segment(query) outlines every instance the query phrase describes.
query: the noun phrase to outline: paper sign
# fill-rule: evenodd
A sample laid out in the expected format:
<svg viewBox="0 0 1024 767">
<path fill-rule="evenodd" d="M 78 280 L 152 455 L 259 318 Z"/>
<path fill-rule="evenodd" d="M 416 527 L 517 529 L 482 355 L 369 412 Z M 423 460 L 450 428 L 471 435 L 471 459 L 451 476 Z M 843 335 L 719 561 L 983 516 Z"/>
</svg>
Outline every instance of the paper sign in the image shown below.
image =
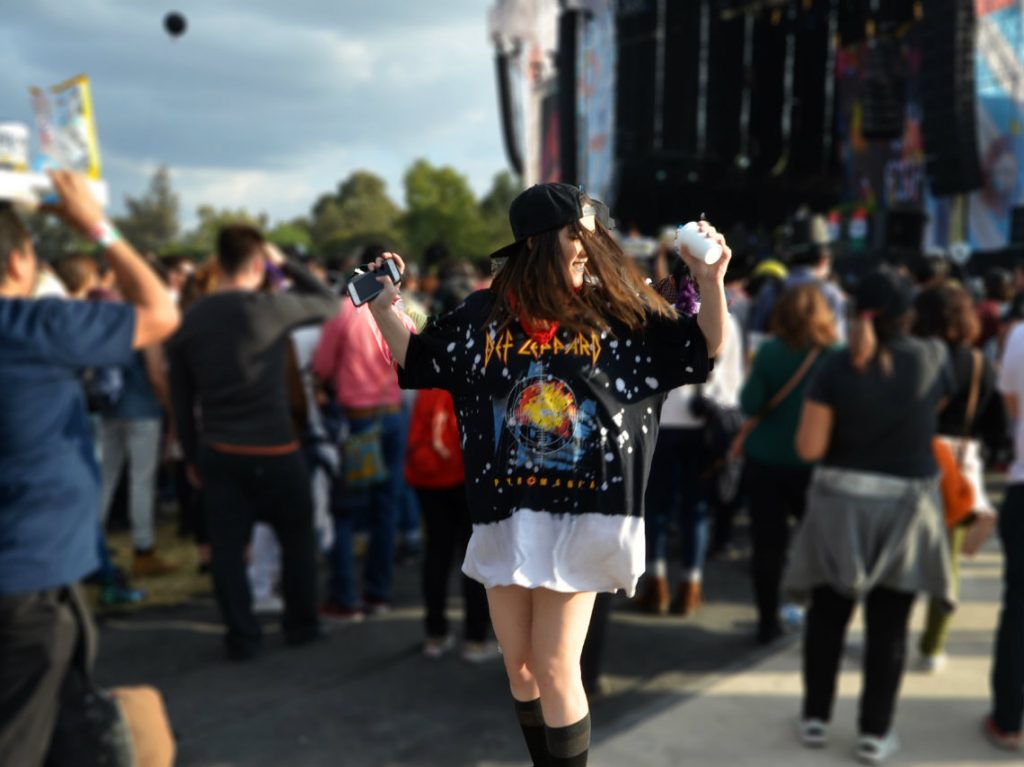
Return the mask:
<svg viewBox="0 0 1024 767">
<path fill-rule="evenodd" d="M 31 89 L 33 107 L 44 166 L 57 167 L 78 171 L 95 180 L 101 178 L 101 162 L 88 76 L 80 75 L 44 91 L 38 88 Z"/>
</svg>

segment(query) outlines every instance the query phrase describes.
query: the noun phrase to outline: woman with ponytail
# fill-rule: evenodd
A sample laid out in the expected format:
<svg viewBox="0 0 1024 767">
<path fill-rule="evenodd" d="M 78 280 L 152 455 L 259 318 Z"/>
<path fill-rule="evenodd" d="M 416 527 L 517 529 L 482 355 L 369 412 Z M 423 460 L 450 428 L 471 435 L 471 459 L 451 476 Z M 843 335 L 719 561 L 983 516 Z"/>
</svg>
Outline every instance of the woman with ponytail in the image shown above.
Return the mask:
<svg viewBox="0 0 1024 767">
<path fill-rule="evenodd" d="M 856 756 L 867 764 L 880 764 L 899 748 L 892 724 L 903 669 L 910 611 L 917 593 L 923 591 L 952 610 L 953 594 L 932 440 L 936 430 L 938 409 L 955 392 L 955 381 L 944 342 L 911 337 L 913 291 L 907 280 L 883 268 L 864 276 L 855 293 L 856 312 L 850 332 L 848 349 L 831 353 L 809 384 L 796 441 L 796 453 L 805 461 L 820 461 L 809 487 L 805 519 L 796 538 L 783 586 L 794 598 L 810 598 L 803 652 L 804 697 L 798 732 L 805 746 L 820 747 L 826 744 L 845 632 L 856 603 L 865 603 L 866 645 Z"/>
<path fill-rule="evenodd" d="M 969 517 L 950 526 L 948 530 L 954 588 L 958 587 L 959 561 L 962 552 L 971 553 L 971 544 L 978 539 L 977 531 L 990 529 L 994 522 L 995 509 L 987 497 L 983 481 L 982 440 L 987 434 L 1007 434 L 1007 428 L 1002 403 L 997 391 L 997 373 L 993 365 L 974 344 L 980 335 L 981 325 L 971 295 L 959 284 L 944 284 L 922 291 L 915 300 L 914 335 L 939 339 L 947 346 L 956 380 L 956 390 L 939 416 L 937 434 L 949 447 L 963 476 L 971 486 L 974 502 Z M 934 602 L 929 605 L 925 628 L 920 639 L 918 669 L 927 672 L 938 672 L 946 663 L 944 647 L 951 617 Z"/>
</svg>

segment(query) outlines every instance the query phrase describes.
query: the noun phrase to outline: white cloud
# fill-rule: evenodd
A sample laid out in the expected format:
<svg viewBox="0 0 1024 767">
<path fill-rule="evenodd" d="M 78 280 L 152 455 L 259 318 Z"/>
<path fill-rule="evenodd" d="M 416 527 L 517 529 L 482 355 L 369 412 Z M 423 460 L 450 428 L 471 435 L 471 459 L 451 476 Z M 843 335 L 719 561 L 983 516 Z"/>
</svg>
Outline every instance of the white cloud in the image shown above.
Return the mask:
<svg viewBox="0 0 1024 767">
<path fill-rule="evenodd" d="M 163 163 L 170 167 L 187 218 L 200 203 L 265 211 L 275 220 L 303 213 L 320 193 L 330 190 L 349 172 L 363 167 L 384 177 L 395 200 L 402 201 L 401 176 L 417 156 L 464 172 L 478 192 L 485 192 L 494 173 L 504 167 L 493 75 L 493 53 L 486 36 L 485 0 L 349 0 L 327 3 L 316 0 L 230 0 L 177 2 L 190 23 L 186 34 L 174 42 L 163 33 L 162 20 L 168 4 L 147 0 L 33 0 L 5 10 L 5 24 L 0 30 L 0 103 L 8 105 L 0 119 L 31 120 L 26 87 L 51 84 L 82 71 L 92 78 L 105 170 L 115 200 L 143 192 L 150 172 Z"/>
</svg>

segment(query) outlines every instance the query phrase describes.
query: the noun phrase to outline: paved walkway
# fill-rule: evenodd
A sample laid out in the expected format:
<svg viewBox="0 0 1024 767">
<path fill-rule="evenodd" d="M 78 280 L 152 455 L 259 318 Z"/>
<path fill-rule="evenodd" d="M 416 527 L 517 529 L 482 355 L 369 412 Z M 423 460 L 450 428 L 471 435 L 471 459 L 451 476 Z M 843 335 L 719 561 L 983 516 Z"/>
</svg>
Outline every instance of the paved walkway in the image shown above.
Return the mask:
<svg viewBox="0 0 1024 767">
<path fill-rule="evenodd" d="M 856 708 L 860 684 L 859 655 L 862 640 L 861 625 L 856 623 L 849 634 L 829 747 L 824 750 L 808 750 L 797 743 L 795 723 L 801 697 L 799 642 L 789 642 L 750 667 L 717 677 L 694 697 L 663 704 L 659 711 L 640 711 L 611 732 L 599 733 L 589 760 L 592 767 L 702 767 L 711 765 L 789 767 L 850 764 L 856 735 Z M 962 603 L 955 617 L 948 647 L 950 662 L 940 674 L 928 675 L 914 671 L 917 634 L 923 622 L 924 603 L 917 604 L 913 619 L 914 631 L 896 722 L 903 746 L 890 764 L 920 767 L 969 767 L 1005 763 L 1024 765 L 1024 754 L 1009 755 L 992 748 L 980 735 L 980 722 L 988 707 L 991 653 L 1001 591 L 1001 554 L 991 540 L 985 551 L 963 565 Z"/>
</svg>

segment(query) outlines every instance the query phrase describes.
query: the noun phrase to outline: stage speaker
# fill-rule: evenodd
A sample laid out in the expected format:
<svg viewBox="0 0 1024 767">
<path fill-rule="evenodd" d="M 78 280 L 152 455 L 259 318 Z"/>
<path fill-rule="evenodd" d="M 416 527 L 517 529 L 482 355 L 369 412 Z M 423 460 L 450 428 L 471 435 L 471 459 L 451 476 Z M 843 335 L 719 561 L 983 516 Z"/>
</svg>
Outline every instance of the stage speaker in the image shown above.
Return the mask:
<svg viewBox="0 0 1024 767">
<path fill-rule="evenodd" d="M 616 159 L 624 162 L 648 156 L 653 149 L 655 121 L 655 93 L 657 54 L 656 36 L 659 19 L 657 0 L 633 0 L 627 3 L 620 3 L 616 16 L 617 51 L 616 118 Z"/>
<path fill-rule="evenodd" d="M 1024 244 L 1024 206 L 1016 206 L 1011 209 L 1009 245 L 1020 245 Z"/>
<path fill-rule="evenodd" d="M 715 13 L 711 27 L 709 82 L 707 93 L 707 129 L 705 163 L 718 171 L 732 167 L 740 151 L 741 112 L 745 89 L 749 89 L 744 68 L 744 18 L 742 14 L 727 18 Z"/>
<path fill-rule="evenodd" d="M 790 167 L 794 176 L 801 178 L 822 174 L 829 166 L 833 134 L 834 84 L 834 62 L 835 52 L 831 38 L 831 17 L 833 10 L 829 3 L 819 3 L 799 15 L 797 21 L 794 78 L 794 101 Z"/>
<path fill-rule="evenodd" d="M 921 77 L 922 125 L 927 174 L 932 193 L 939 196 L 967 193 L 983 185 L 977 143 L 975 89 L 975 36 L 976 24 L 974 0 L 925 0 L 923 8 Z"/>
<path fill-rule="evenodd" d="M 582 12 L 577 10 L 563 10 L 559 20 L 558 79 L 559 109 L 559 151 L 560 181 L 575 185 L 579 183 L 578 175 L 577 62 L 579 31 L 582 20 Z"/>
<path fill-rule="evenodd" d="M 922 246 L 924 227 L 927 218 L 923 211 L 916 209 L 891 209 L 886 213 L 885 228 L 885 244 L 887 249 L 905 250 L 919 252 Z"/>
<path fill-rule="evenodd" d="M 897 40 L 887 36 L 878 36 L 868 43 L 863 99 L 863 136 L 870 140 L 892 140 L 901 138 L 903 131 L 906 85 L 901 50 Z"/>
<path fill-rule="evenodd" d="M 784 150 L 783 119 L 783 109 L 787 108 L 785 89 L 785 74 L 788 21 L 781 8 L 759 13 L 754 30 L 754 67 L 751 86 L 751 175 L 767 175 L 780 159 Z"/>
<path fill-rule="evenodd" d="M 702 118 L 700 96 L 700 66 L 702 29 L 710 30 L 711 3 L 695 2 L 688 3 L 668 2 L 664 4 L 665 32 L 663 88 L 658 100 L 661 105 L 661 120 L 656 129 L 656 150 L 668 156 L 694 161 L 699 151 L 698 142 L 699 122 Z M 706 47 L 705 54 L 711 50 Z"/>
</svg>

